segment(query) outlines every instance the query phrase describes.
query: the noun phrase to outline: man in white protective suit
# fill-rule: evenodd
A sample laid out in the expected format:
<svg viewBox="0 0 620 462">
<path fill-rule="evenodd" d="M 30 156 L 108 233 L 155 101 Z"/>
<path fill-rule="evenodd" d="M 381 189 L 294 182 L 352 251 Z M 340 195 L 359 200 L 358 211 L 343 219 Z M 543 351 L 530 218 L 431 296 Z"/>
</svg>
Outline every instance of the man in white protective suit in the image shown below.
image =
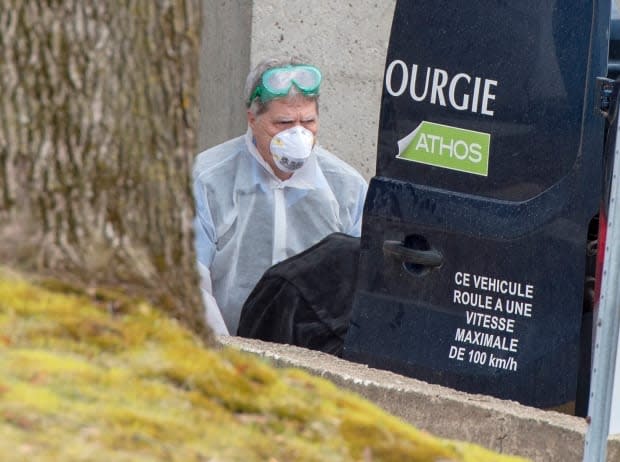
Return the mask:
<svg viewBox="0 0 620 462">
<path fill-rule="evenodd" d="M 248 128 L 245 134 L 207 150 L 197 156 L 193 169 L 193 189 L 196 207 L 195 230 L 196 249 L 207 322 L 218 335 L 235 335 L 244 302 L 266 269 L 310 247 L 329 234 L 340 232 L 360 237 L 363 206 L 368 184 L 356 170 L 317 144 L 319 116 L 318 99 L 322 76 L 317 67 L 292 59 L 269 59 L 258 64 L 247 77 L 245 92 Z"/>
</svg>

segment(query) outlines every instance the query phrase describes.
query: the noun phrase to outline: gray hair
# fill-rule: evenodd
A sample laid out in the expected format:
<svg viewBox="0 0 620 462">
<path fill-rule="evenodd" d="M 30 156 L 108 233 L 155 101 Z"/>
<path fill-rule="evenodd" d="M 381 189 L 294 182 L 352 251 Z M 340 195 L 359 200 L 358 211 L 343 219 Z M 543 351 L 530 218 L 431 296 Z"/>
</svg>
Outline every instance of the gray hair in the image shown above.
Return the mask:
<svg viewBox="0 0 620 462">
<path fill-rule="evenodd" d="M 268 108 L 270 101 L 263 102 L 259 97 L 250 102 L 250 98 L 259 84 L 261 78 L 264 73 L 270 69 L 278 67 L 284 67 L 290 65 L 308 64 L 308 61 L 299 57 L 291 57 L 289 58 L 268 58 L 261 61 L 250 71 L 246 79 L 244 91 L 244 101 L 249 110 L 255 115 L 259 115 L 265 112 Z M 299 93 L 293 84 L 289 93 L 285 98 L 293 98 L 302 97 L 316 102 L 318 112 L 318 95 L 309 96 Z"/>
</svg>

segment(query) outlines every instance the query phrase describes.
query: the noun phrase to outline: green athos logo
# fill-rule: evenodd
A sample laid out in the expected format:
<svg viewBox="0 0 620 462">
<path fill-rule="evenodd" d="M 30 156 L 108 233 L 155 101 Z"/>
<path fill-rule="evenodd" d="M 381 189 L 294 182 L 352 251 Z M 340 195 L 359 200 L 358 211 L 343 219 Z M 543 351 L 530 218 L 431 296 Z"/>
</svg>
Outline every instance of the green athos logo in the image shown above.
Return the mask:
<svg viewBox="0 0 620 462">
<path fill-rule="evenodd" d="M 458 171 L 484 176 L 488 176 L 488 169 L 490 142 L 490 134 L 486 133 L 463 129 L 435 123 L 422 121 L 416 129 L 404 138 L 398 141 L 399 152 L 397 158 L 403 159 Z"/>
</svg>

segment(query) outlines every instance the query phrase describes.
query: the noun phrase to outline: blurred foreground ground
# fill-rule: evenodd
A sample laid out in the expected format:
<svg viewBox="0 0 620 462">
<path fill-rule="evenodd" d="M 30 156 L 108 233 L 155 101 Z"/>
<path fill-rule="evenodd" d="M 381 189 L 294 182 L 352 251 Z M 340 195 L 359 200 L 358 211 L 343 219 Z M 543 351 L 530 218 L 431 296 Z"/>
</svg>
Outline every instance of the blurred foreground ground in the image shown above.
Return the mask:
<svg viewBox="0 0 620 462">
<path fill-rule="evenodd" d="M 94 290 L 67 294 L 62 284 L 34 283 L 5 269 L 0 271 L 0 453 L 3 461 L 271 461 L 516 461 L 524 459 L 500 455 L 471 444 L 439 439 L 410 426 L 351 393 L 339 389 L 331 383 L 295 369 L 275 369 L 258 358 L 229 349 L 216 350 L 205 348 L 197 337 L 158 310 L 139 300 Z"/>
</svg>

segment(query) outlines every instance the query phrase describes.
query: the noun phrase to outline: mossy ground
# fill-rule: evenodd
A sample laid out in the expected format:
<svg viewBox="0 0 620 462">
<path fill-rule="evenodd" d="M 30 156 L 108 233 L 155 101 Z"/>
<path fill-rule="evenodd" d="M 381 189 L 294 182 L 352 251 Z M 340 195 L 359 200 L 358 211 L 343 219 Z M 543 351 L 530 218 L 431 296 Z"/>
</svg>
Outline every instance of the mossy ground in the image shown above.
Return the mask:
<svg viewBox="0 0 620 462">
<path fill-rule="evenodd" d="M 0 452 L 3 461 L 186 461 L 324 461 L 516 461 L 521 459 L 496 454 L 474 445 L 439 439 L 407 425 L 351 393 L 340 390 L 330 383 L 294 369 L 279 370 L 256 358 L 231 349 L 219 350 L 205 348 L 193 334 L 148 304 L 134 299 L 115 303 L 106 297 L 62 293 L 56 288 L 34 284 L 6 270 L 0 270 Z"/>
</svg>

